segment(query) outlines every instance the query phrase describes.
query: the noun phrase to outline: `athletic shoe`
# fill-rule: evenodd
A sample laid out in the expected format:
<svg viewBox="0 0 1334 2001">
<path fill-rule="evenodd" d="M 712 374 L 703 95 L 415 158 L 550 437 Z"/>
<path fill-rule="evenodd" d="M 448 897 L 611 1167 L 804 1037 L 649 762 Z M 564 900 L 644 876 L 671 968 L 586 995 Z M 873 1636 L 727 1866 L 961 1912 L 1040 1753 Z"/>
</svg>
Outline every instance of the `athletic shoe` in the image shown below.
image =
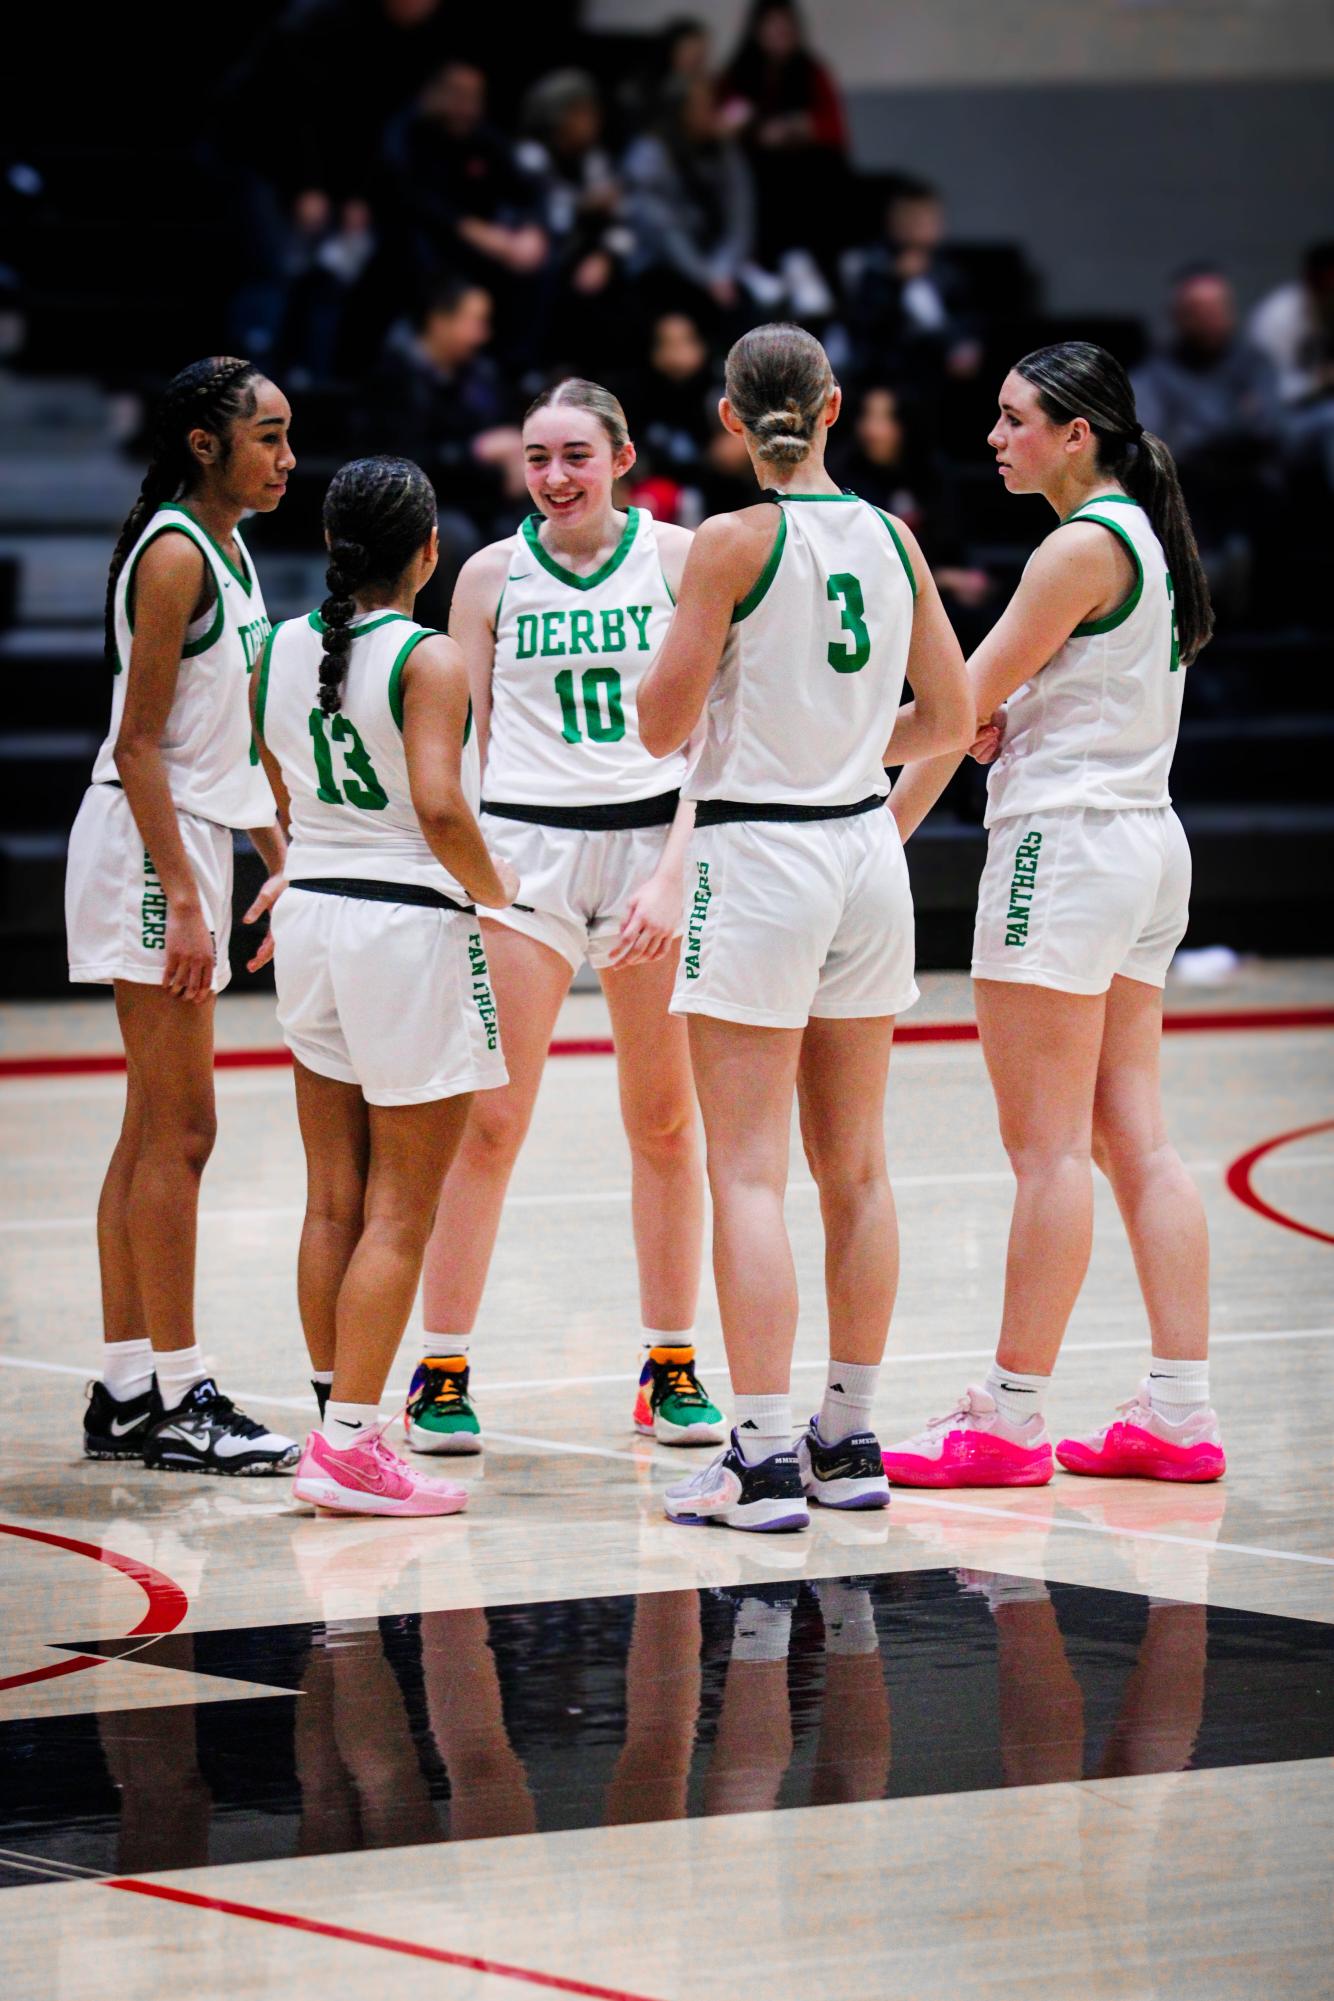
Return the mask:
<svg viewBox="0 0 1334 2001">
<path fill-rule="evenodd" d="M 84 1456 L 98 1460 L 141 1459 L 149 1428 L 161 1418 L 163 1407 L 155 1376 L 147 1391 L 134 1398 L 118 1401 L 99 1379 L 88 1384 L 88 1400 L 83 1422 Z"/>
<path fill-rule="evenodd" d="M 665 1490 L 664 1507 L 670 1520 L 690 1524 L 716 1523 L 741 1530 L 767 1532 L 808 1528 L 810 1519 L 795 1450 L 786 1446 L 756 1464 L 746 1463 L 733 1430 L 727 1447 L 711 1464 L 687 1480 Z"/>
<path fill-rule="evenodd" d="M 640 1377 L 633 1417 L 634 1429 L 667 1445 L 693 1446 L 722 1443 L 727 1433 L 722 1412 L 712 1401 L 697 1378 L 693 1345 L 654 1347 L 648 1351 Z"/>
<path fill-rule="evenodd" d="M 464 1511 L 469 1496 L 466 1487 L 428 1475 L 405 1462 L 385 1443 L 382 1425 L 376 1425 L 353 1445 L 336 1451 L 318 1430 L 308 1436 L 293 1485 L 296 1498 L 326 1513 L 406 1517 L 439 1516 Z"/>
<path fill-rule="evenodd" d="M 1148 1380 L 1143 1381 L 1135 1396 L 1118 1407 L 1122 1415 L 1099 1431 L 1084 1438 L 1063 1438 L 1055 1449 L 1060 1465 L 1076 1474 L 1116 1478 L 1135 1477 L 1161 1481 L 1213 1482 L 1224 1474 L 1226 1462 L 1215 1411 L 1207 1406 L 1175 1424 L 1152 1409 Z"/>
<path fill-rule="evenodd" d="M 194 1385 L 179 1405 L 164 1411 L 146 1434 L 142 1453 L 146 1468 L 232 1475 L 264 1475 L 289 1472 L 296 1464 L 301 1452 L 296 1441 L 272 1432 L 245 1416 L 209 1377 Z"/>
<path fill-rule="evenodd" d="M 848 1510 L 885 1508 L 889 1504 L 889 1484 L 885 1475 L 879 1441 L 870 1430 L 852 1433 L 834 1444 L 826 1444 L 819 1433 L 817 1414 L 811 1418 L 806 1431 L 797 1442 L 796 1450 L 802 1484 L 809 1501 L 825 1507 Z"/>
<path fill-rule="evenodd" d="M 921 1432 L 888 1449 L 883 1454 L 883 1468 L 890 1482 L 908 1486 L 938 1488 L 1046 1485 L 1054 1471 L 1051 1446 L 1040 1414 L 1016 1424 L 1002 1415 L 994 1399 L 980 1387 L 969 1386 L 952 1412 L 933 1421 Z"/>
<path fill-rule="evenodd" d="M 480 1453 L 483 1447 L 479 1421 L 468 1393 L 470 1369 L 466 1358 L 455 1355 L 423 1358 L 413 1375 L 403 1419 L 407 1441 L 414 1451 L 432 1454 L 466 1455 Z"/>
</svg>

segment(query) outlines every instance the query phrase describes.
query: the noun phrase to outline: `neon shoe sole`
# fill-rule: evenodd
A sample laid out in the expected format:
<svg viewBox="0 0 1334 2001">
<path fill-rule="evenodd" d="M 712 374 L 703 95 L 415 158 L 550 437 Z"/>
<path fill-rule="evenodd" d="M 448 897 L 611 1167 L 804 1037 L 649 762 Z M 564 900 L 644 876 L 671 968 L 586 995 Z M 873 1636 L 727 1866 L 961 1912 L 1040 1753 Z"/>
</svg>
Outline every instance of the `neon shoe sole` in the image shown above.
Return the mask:
<svg viewBox="0 0 1334 2001">
<path fill-rule="evenodd" d="M 634 1418 L 634 1429 L 641 1435 L 651 1436 L 664 1445 L 687 1447 L 720 1444 L 727 1436 L 727 1421 L 721 1417 L 715 1422 L 704 1421 L 682 1426 L 676 1424 L 660 1412 L 645 1419 L 637 1406 Z"/>
<path fill-rule="evenodd" d="M 328 1477 L 316 1475 L 298 1478 L 294 1486 L 295 1497 L 323 1513 L 404 1517 L 421 1517 L 447 1515 L 463 1511 L 467 1504 L 467 1490 L 433 1483 L 431 1492 L 419 1487 L 410 1496 L 398 1497 L 377 1494 L 342 1484 Z"/>
<path fill-rule="evenodd" d="M 885 1473 L 890 1483 L 915 1487 L 936 1488 L 1040 1486 L 1050 1483 L 1055 1468 L 1049 1444 L 1030 1451 L 978 1433 L 953 1433 L 946 1440 L 938 1458 L 887 1449 L 882 1456 Z"/>
<path fill-rule="evenodd" d="M 1140 1478 L 1163 1481 L 1199 1483 L 1217 1481 L 1226 1471 L 1226 1459 L 1222 1447 L 1203 1440 L 1188 1447 L 1176 1446 L 1137 1426 L 1113 1425 L 1097 1450 L 1075 1437 L 1059 1441 L 1055 1454 L 1063 1469 L 1079 1475 L 1108 1478 Z"/>
</svg>

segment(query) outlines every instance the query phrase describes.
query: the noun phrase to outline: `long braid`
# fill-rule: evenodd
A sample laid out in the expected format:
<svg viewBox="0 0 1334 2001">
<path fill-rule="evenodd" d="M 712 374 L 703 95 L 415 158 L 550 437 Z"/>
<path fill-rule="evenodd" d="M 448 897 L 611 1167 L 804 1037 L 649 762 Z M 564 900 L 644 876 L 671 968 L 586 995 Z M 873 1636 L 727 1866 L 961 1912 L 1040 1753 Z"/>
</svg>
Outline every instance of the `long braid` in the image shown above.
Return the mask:
<svg viewBox="0 0 1334 2001">
<path fill-rule="evenodd" d="M 109 664 L 116 665 L 115 598 L 118 580 L 134 545 L 158 507 L 188 490 L 197 467 L 187 441 L 191 430 L 202 428 L 223 437 L 231 421 L 254 408 L 253 393 L 247 396 L 247 386 L 261 374 L 250 361 L 233 357 L 211 357 L 188 366 L 171 379 L 156 411 L 151 436 L 149 463 L 136 500 L 122 527 L 109 567 L 104 616 L 105 649 Z"/>
<path fill-rule="evenodd" d="M 351 646 L 350 627 L 357 613 L 356 595 L 371 589 L 393 590 L 413 556 L 425 545 L 437 520 L 437 500 L 429 479 L 413 462 L 398 458 L 376 457 L 350 462 L 335 475 L 324 500 L 323 520 L 330 557 L 326 578 L 328 594 L 319 609 L 323 630 L 323 652 L 320 668 L 320 705 L 325 716 L 339 712 Z"/>
</svg>

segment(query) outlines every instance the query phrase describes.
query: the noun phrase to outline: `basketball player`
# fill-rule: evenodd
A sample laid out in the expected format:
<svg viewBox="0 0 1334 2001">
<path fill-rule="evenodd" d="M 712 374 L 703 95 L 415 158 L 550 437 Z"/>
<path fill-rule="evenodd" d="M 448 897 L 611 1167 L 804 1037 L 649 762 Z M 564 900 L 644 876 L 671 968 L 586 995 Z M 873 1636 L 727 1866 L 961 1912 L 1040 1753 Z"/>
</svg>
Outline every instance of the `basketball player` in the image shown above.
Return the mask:
<svg viewBox="0 0 1334 2001">
<path fill-rule="evenodd" d="M 280 390 L 244 359 L 210 358 L 185 368 L 170 382 L 156 415 L 150 463 L 110 564 L 106 618 L 107 652 L 113 675 L 111 724 L 70 836 L 65 886 L 71 980 L 112 983 L 127 1062 L 127 1105 L 97 1210 L 105 1349 L 103 1380 L 92 1387 L 84 1423 L 84 1453 L 96 1459 L 140 1459 L 151 1468 L 225 1474 L 281 1473 L 296 1463 L 297 1444 L 253 1422 L 219 1391 L 200 1352 L 193 1323 L 198 1187 L 214 1141 L 213 1001 L 229 980 L 233 828 L 246 829 L 270 873 L 246 920 L 258 920 L 280 890 L 284 845 L 268 783 L 252 756 L 246 688 L 269 629 L 261 588 L 237 527 L 244 512 L 273 512 L 295 463 L 289 443 L 290 408 Z M 254 968 L 271 956 L 267 937 L 250 963 Z"/>
<path fill-rule="evenodd" d="M 469 1394 L 469 1348 L 511 1171 L 528 1128 L 559 1008 L 585 957 L 599 973 L 615 1040 L 622 1116 L 630 1147 L 633 1231 L 639 1270 L 643 1347 L 633 1425 L 664 1444 L 718 1443 L 723 1419 L 695 1374 L 694 1328 L 702 1244 L 702 1189 L 686 1033 L 668 1014 L 680 930 L 682 869 L 692 810 L 677 797 L 687 764 L 683 749 L 656 758 L 640 742 L 636 707 L 640 680 L 667 630 L 690 536 L 638 510 L 617 510 L 612 491 L 636 457 L 619 401 L 597 384 L 572 378 L 543 393 L 527 412 L 523 433 L 528 488 L 536 509 L 517 534 L 477 552 L 460 573 L 450 627 L 468 662 L 483 755 L 486 838 L 523 879 L 522 905 L 488 913 L 484 926 L 511 1082 L 477 1101 L 443 1189 L 424 1284 L 425 1350 L 409 1396 L 410 1443 L 423 1452 L 461 1453 L 481 1449 L 480 1425 Z"/>
<path fill-rule="evenodd" d="M 721 421 L 744 442 L 766 494 L 758 504 L 705 523 L 694 540 L 670 634 L 640 693 L 641 728 L 648 747 L 663 754 L 685 741 L 705 713 L 705 743 L 686 790 L 697 800 L 684 943 L 672 1010 L 688 1018 L 692 1061 L 706 1129 L 717 1288 L 733 1384 L 735 1427 L 723 1454 L 693 1479 L 667 1490 L 667 1514 L 755 1531 L 807 1526 L 807 1496 L 835 1507 L 882 1507 L 889 1496 L 869 1416 L 897 1283 L 897 1231 L 884 1154 L 884 1101 L 895 1016 L 916 999 L 912 902 L 898 832 L 885 806 L 890 732 L 895 762 L 933 756 L 972 739 L 974 719 L 960 650 L 913 538 L 902 524 L 838 488 L 824 467 L 825 440 L 841 401 L 824 348 L 802 328 L 775 324 L 750 331 L 730 351 Z M 793 1451 L 789 1375 L 797 1318 L 795 1274 L 783 1216 L 794 1089 L 824 1222 L 831 1364 L 821 1407 Z M 906 670 L 917 699 L 899 710 Z"/>
<path fill-rule="evenodd" d="M 1057 1444 L 1055 1457 L 1073 1473 L 1194 1481 L 1218 1479 L 1225 1462 L 1208 1383 L 1208 1237 L 1201 1198 L 1166 1132 L 1159 1078 L 1164 977 L 1187 923 L 1191 857 L 1168 790 L 1187 668 L 1211 634 L 1210 598 L 1170 451 L 1138 423 L 1129 379 L 1113 356 L 1091 343 L 1066 342 L 1028 354 L 1006 377 L 990 442 L 1007 491 L 1042 494 L 1061 521 L 1033 556 L 1010 606 L 969 663 L 978 716 L 1006 706 L 1000 727 L 978 738 L 978 755 L 990 760 L 987 859 L 980 892 L 972 965 L 980 1036 L 1016 1181 L 999 1346 L 984 1385 L 968 1388 L 953 1411 L 885 1454 L 891 1480 L 929 1486 L 1045 1484 L 1054 1468 L 1042 1410 L 1057 1355 L 1090 1258 L 1093 1158 L 1109 1177 L 1129 1239 L 1153 1337 L 1149 1375 L 1107 1427 Z M 906 839 L 958 761 L 940 761 L 901 778 L 892 806 Z"/>
</svg>

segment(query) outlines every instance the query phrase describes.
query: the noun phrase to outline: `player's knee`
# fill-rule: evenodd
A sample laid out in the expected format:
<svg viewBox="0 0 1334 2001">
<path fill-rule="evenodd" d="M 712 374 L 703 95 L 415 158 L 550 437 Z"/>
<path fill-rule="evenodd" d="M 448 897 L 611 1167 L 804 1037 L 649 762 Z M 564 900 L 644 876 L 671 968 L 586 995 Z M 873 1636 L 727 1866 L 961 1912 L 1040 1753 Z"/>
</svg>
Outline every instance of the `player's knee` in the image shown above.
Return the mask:
<svg viewBox="0 0 1334 2001">
<path fill-rule="evenodd" d="M 1018 1179 L 1044 1179 L 1064 1172 L 1089 1170 L 1093 1156 L 1091 1133 L 1053 1137 L 1028 1134 L 1006 1136 L 1003 1132 L 1002 1140 L 1012 1169 Z"/>
<path fill-rule="evenodd" d="M 216 1143 L 217 1129 L 216 1113 L 211 1104 L 176 1107 L 168 1115 L 151 1120 L 145 1136 L 145 1150 L 196 1178 L 202 1175 Z"/>
<path fill-rule="evenodd" d="M 487 1171 L 510 1167 L 518 1154 L 527 1130 L 529 1115 L 525 1108 L 509 1100 L 510 1093 L 492 1090 L 477 1093 L 470 1111 L 462 1147 L 465 1157 L 475 1166 Z"/>
<path fill-rule="evenodd" d="M 693 1107 L 674 1098 L 662 1097 L 625 1108 L 624 1122 L 629 1143 L 635 1155 L 661 1163 L 681 1162 L 693 1157 L 696 1150 L 696 1134 Z"/>
</svg>

